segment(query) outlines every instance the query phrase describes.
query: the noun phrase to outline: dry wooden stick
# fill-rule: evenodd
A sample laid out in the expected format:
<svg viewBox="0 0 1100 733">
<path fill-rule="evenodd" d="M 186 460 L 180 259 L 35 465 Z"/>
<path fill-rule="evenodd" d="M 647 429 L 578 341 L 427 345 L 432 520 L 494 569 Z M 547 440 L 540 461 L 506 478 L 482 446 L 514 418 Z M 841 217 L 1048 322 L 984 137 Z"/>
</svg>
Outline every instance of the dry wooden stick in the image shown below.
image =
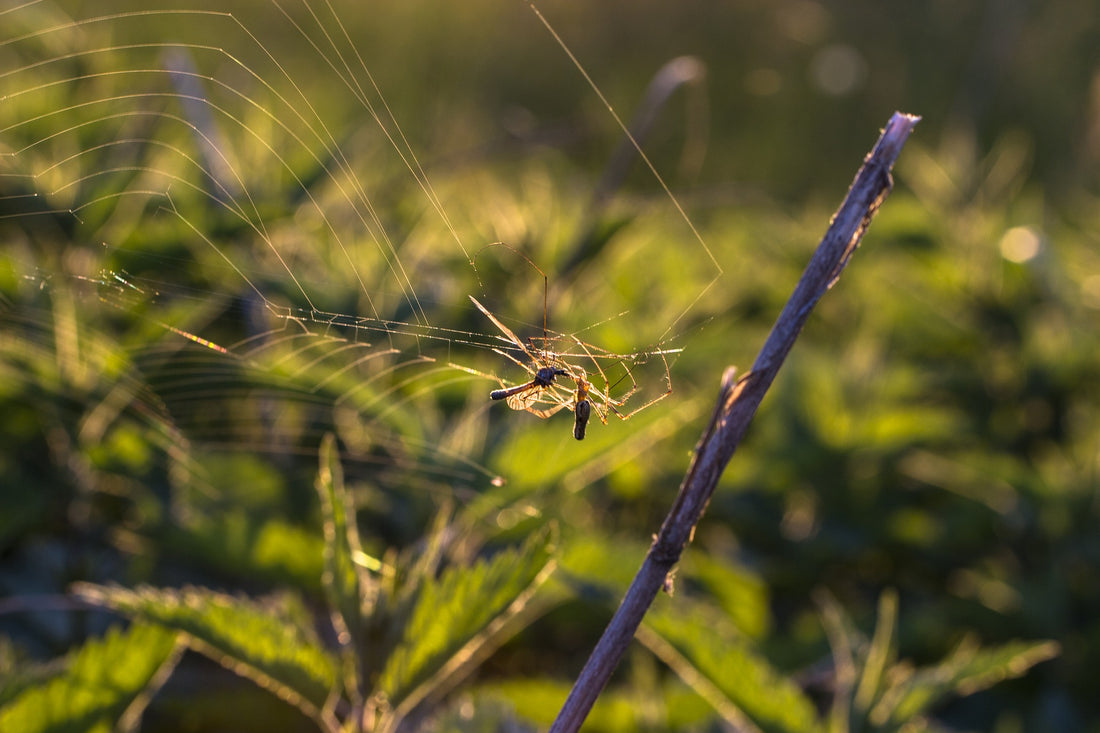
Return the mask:
<svg viewBox="0 0 1100 733">
<path fill-rule="evenodd" d="M 846 196 L 757 357 L 750 371 L 735 382 L 733 367 L 726 369 L 714 413 L 698 444 L 678 494 L 636 577 L 573 687 L 550 730 L 554 733 L 572 733 L 579 729 L 631 641 L 643 617 L 693 534 L 721 475 L 745 433 L 761 401 L 817 301 L 835 283 L 892 185 L 891 170 L 904 144 L 920 117 L 895 112 L 872 150 L 865 159 Z"/>
</svg>

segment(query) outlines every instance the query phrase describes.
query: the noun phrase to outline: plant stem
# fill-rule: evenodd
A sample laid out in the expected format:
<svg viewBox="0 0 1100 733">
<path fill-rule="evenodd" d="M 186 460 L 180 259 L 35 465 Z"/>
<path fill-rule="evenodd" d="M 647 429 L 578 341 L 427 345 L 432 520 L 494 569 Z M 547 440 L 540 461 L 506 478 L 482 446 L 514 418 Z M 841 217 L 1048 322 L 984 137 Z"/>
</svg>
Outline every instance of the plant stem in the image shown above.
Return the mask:
<svg viewBox="0 0 1100 733">
<path fill-rule="evenodd" d="M 551 733 L 571 733 L 578 730 L 625 652 L 645 614 L 693 534 L 720 477 L 746 431 L 758 407 L 817 301 L 838 279 L 877 210 L 893 186 L 890 171 L 904 144 L 921 117 L 895 112 L 857 174 L 845 198 L 748 373 L 735 382 L 733 366 L 726 369 L 713 415 L 700 440 L 677 496 L 642 565 L 610 623 L 592 653 L 551 728 Z"/>
</svg>

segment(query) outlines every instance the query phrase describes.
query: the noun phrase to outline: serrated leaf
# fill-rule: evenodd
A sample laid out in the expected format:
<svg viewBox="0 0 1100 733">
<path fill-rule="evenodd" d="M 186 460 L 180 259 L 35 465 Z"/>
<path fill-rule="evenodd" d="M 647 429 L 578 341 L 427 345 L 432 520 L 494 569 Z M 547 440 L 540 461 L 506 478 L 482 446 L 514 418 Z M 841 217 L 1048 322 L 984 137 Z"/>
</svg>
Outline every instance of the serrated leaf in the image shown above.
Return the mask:
<svg viewBox="0 0 1100 733">
<path fill-rule="evenodd" d="M 138 624 L 125 631 L 113 627 L 103 638 L 87 642 L 74 654 L 64 671 L 43 684 L 27 688 L 0 709 L 0 731 L 19 731 L 23 733 L 77 733 L 94 730 L 112 731 L 123 716 L 139 713 L 148 694 L 162 675 L 161 671 L 175 660 L 173 653 L 177 646 L 177 632 L 160 626 Z"/>
<path fill-rule="evenodd" d="M 344 652 L 344 672 L 348 679 L 345 685 L 358 705 L 363 695 L 363 671 L 355 650 L 363 648 L 363 620 L 364 594 L 368 591 L 370 579 L 354 559 L 363 554 L 359 540 L 353 504 L 345 489 L 334 436 L 328 433 L 321 444 L 320 465 L 316 486 L 320 498 L 323 518 L 324 540 L 322 583 L 338 641 Z"/>
<path fill-rule="evenodd" d="M 918 670 L 886 693 L 871 714 L 871 721 L 880 726 L 895 727 L 922 714 L 948 697 L 970 695 L 1006 679 L 1020 676 L 1033 666 L 1060 654 L 1059 644 L 1051 641 L 1033 642 L 1015 641 L 993 648 L 983 650 L 971 643 L 964 643 L 946 659 L 936 665 Z"/>
<path fill-rule="evenodd" d="M 550 531 L 534 534 L 520 549 L 503 551 L 486 561 L 479 561 L 471 567 L 451 567 L 441 577 L 424 583 L 407 624 L 403 639 L 388 660 L 377 687 L 395 708 L 409 709 L 430 692 L 432 687 L 455 674 L 501 631 L 506 621 L 522 611 L 536 587 L 544 580 L 552 567 Z"/>
<path fill-rule="evenodd" d="M 333 692 L 336 680 L 336 665 L 332 657 L 317 641 L 304 614 L 286 603 L 265 605 L 251 600 L 233 597 L 200 588 L 165 590 L 145 587 L 134 590 L 80 583 L 76 588 L 77 594 L 95 603 L 108 606 L 130 616 L 154 622 L 187 634 L 189 645 L 231 670 L 278 694 L 315 718 Z"/>
<path fill-rule="evenodd" d="M 692 688 L 714 706 L 718 713 L 736 728 L 769 731 L 811 731 L 820 728 L 814 706 L 798 686 L 775 669 L 720 615 L 699 605 L 693 605 L 678 599 L 674 607 L 652 607 L 639 631 L 637 638 L 666 663 Z"/>
</svg>

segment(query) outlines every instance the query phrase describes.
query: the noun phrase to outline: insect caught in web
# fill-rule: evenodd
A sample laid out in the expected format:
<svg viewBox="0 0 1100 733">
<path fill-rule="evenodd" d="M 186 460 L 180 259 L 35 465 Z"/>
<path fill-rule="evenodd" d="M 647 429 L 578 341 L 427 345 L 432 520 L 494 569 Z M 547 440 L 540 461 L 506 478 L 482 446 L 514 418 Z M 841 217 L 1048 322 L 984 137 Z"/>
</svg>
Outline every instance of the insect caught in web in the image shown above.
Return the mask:
<svg viewBox="0 0 1100 733">
<path fill-rule="evenodd" d="M 578 440 L 584 439 L 588 423 L 593 412 L 604 425 L 609 414 L 625 420 L 668 396 L 672 391 L 668 363 L 665 355 L 680 350 L 661 350 L 633 355 L 620 355 L 609 353 L 571 337 L 571 344 L 580 349 L 581 353 L 563 354 L 550 349 L 551 341 L 547 331 L 545 304 L 542 349 L 535 345 L 534 338 L 524 342 L 474 297 L 468 296 L 474 304 L 527 360 L 521 360 L 501 348 L 492 350 L 527 371 L 529 378 L 525 383 L 509 386 L 500 378 L 463 368 L 469 372 L 494 379 L 501 384 L 501 388 L 490 392 L 490 400 L 504 400 L 512 410 L 523 410 L 545 419 L 564 409 L 572 411 L 574 418 L 573 436 Z M 624 405 L 640 388 L 627 363 L 651 356 L 659 357 L 664 367 L 666 391 L 630 411 L 624 411 Z M 623 367 L 623 376 L 611 384 L 599 359 L 617 361 Z M 583 367 L 567 361 L 566 357 L 587 359 L 602 384 L 602 389 L 595 387 Z M 611 397 L 611 390 L 629 378 L 629 386 L 620 397 Z"/>
</svg>

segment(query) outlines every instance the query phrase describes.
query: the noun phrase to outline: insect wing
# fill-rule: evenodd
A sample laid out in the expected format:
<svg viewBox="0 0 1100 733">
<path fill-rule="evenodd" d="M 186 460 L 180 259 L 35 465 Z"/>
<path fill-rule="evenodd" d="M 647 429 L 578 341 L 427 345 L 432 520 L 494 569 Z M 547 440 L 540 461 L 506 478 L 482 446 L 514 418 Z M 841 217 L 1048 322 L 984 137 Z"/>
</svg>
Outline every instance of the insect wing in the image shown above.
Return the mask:
<svg viewBox="0 0 1100 733">
<path fill-rule="evenodd" d="M 528 388 L 522 391 L 516 392 L 508 396 L 506 404 L 513 410 L 527 410 L 539 402 L 544 388 L 536 384 L 528 384 Z"/>
</svg>

